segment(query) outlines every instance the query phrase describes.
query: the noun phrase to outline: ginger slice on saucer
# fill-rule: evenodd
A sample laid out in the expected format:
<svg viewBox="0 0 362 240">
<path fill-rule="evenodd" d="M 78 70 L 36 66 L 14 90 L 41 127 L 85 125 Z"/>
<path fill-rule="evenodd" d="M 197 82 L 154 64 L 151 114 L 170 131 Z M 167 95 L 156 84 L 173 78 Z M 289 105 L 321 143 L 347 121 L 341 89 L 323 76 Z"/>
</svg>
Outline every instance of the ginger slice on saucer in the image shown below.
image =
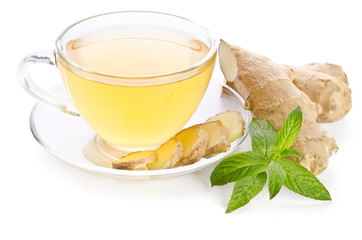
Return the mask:
<svg viewBox="0 0 362 240">
<path fill-rule="evenodd" d="M 146 151 L 132 152 L 116 161 L 112 162 L 112 166 L 114 169 L 135 170 L 148 170 L 147 165 L 147 164 L 156 160 L 157 160 L 157 156 L 155 152 L 150 150 L 151 151 Z"/>
<path fill-rule="evenodd" d="M 112 162 L 112 166 L 116 169 L 135 170 L 155 170 L 173 168 L 173 167 L 189 165 L 198 161 L 203 157 L 208 157 L 214 154 L 228 151 L 230 147 L 230 143 L 244 135 L 244 122 L 240 112 L 234 111 L 227 111 L 218 114 L 210 118 L 204 123 L 194 125 L 181 131 L 154 151 L 146 151 L 132 152 L 116 161 Z"/>
<path fill-rule="evenodd" d="M 182 155 L 184 151 L 184 148 L 180 140 L 179 140 L 175 138 L 172 138 L 158 148 L 155 152 L 157 156 L 157 160 L 154 161 L 147 164 L 148 169 L 150 170 L 154 170 L 171 168 L 176 165 L 176 163 L 180 160 Z"/>
<path fill-rule="evenodd" d="M 195 126 L 197 126 L 208 133 L 209 137 L 208 145 L 204 155 L 206 157 L 217 153 L 226 152 L 230 147 L 230 145 L 228 141 L 229 133 L 229 132 L 228 128 L 223 125 L 220 120 L 216 120 L 218 121 L 209 121 Z"/>
<path fill-rule="evenodd" d="M 240 112 L 236 111 L 227 111 L 218 114 L 208 119 L 206 122 L 220 120 L 223 125 L 228 128 L 230 135 L 229 133 L 228 142 L 230 143 L 238 139 L 239 138 L 244 135 L 244 121 Z"/>
<path fill-rule="evenodd" d="M 175 137 L 176 139 L 180 140 L 184 148 L 184 151 L 182 155 L 180 160 L 177 162 L 175 166 L 182 166 L 191 164 L 196 162 L 200 160 L 205 154 L 208 145 L 209 139 L 209 135 L 206 131 L 195 125 L 185 129 L 178 133 Z"/>
</svg>

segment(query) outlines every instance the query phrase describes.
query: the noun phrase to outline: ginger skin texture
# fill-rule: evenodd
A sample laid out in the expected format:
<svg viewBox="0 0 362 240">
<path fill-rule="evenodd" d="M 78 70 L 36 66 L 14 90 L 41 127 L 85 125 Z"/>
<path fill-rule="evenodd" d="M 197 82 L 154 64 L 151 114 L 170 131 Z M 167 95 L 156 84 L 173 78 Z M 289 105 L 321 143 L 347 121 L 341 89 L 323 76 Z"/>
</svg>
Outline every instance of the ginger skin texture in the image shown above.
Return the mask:
<svg viewBox="0 0 362 240">
<path fill-rule="evenodd" d="M 284 66 L 288 75 L 289 75 L 294 84 L 310 98 L 314 102 L 318 104 L 322 107 L 322 111 L 317 118 L 317 122 L 333 122 L 342 119 L 349 111 L 352 105 L 351 94 L 351 90 L 348 86 L 348 80 L 346 75 L 340 66 L 328 63 L 322 64 L 314 63 L 299 67 Z"/>
<path fill-rule="evenodd" d="M 290 76 L 285 69 L 285 66 L 278 64 L 263 56 L 251 52 L 236 46 L 230 45 L 221 39 L 219 49 L 219 57 L 221 69 L 224 75 L 228 85 L 238 92 L 245 101 L 245 108 L 251 110 L 255 118 L 264 118 L 270 121 L 278 131 L 289 113 L 299 105 L 303 113 L 303 122 L 301 130 L 293 148 L 301 154 L 302 158 L 294 157 L 292 159 L 300 164 L 316 175 L 320 173 L 327 168 L 329 158 L 338 148 L 335 139 L 324 130 L 320 126 L 317 122 L 318 117 L 323 111 L 321 106 L 313 101 L 292 82 Z"/>
<path fill-rule="evenodd" d="M 346 73 L 343 71 L 342 67 L 336 64 L 326 63 L 311 63 L 303 66 L 301 67 L 312 71 L 324 73 L 330 75 L 334 77 L 338 80 L 344 82 L 348 87 L 349 83 Z"/>
</svg>

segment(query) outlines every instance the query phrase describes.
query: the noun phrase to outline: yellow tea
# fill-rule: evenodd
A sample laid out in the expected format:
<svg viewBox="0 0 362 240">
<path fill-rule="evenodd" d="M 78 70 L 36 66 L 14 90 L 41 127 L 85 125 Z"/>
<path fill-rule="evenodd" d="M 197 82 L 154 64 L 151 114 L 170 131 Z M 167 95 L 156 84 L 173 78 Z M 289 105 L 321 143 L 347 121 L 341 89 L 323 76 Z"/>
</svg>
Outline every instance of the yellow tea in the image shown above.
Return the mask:
<svg viewBox="0 0 362 240">
<path fill-rule="evenodd" d="M 165 31 L 149 31 L 145 30 L 144 34 L 128 32 L 118 33 L 114 31 L 110 31 L 95 35 L 90 34 L 68 42 L 65 51 L 66 55 L 69 60 L 85 69 L 91 69 L 93 73 L 87 70 L 82 71 L 73 67 L 61 58 L 57 58 L 60 71 L 75 106 L 82 116 L 98 135 L 111 144 L 129 148 L 138 148 L 153 147 L 161 144 L 177 133 L 187 122 L 198 106 L 208 85 L 214 65 L 216 55 L 199 67 L 189 70 L 188 68 L 200 62 L 209 52 L 209 47 L 201 41 L 176 33 Z M 173 73 L 185 69 L 172 80 Z"/>
</svg>

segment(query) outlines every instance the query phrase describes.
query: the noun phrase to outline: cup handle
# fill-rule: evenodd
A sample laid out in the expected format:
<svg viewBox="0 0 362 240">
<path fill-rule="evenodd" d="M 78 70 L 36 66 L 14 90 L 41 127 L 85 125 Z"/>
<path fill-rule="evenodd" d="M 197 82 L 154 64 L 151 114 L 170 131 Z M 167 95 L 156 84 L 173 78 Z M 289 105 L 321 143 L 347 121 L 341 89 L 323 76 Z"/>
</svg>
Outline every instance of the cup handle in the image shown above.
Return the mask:
<svg viewBox="0 0 362 240">
<path fill-rule="evenodd" d="M 69 98 L 67 99 L 61 98 L 50 92 L 41 88 L 31 77 L 29 73 L 30 68 L 32 64 L 42 63 L 43 64 L 48 64 L 56 67 L 56 64 L 54 52 L 50 51 L 37 51 L 26 55 L 19 65 L 17 71 L 17 78 L 18 82 L 22 85 L 26 92 L 27 92 L 34 97 L 39 101 L 55 108 L 65 113 L 75 116 L 79 116 L 79 113 L 76 111 Z"/>
</svg>

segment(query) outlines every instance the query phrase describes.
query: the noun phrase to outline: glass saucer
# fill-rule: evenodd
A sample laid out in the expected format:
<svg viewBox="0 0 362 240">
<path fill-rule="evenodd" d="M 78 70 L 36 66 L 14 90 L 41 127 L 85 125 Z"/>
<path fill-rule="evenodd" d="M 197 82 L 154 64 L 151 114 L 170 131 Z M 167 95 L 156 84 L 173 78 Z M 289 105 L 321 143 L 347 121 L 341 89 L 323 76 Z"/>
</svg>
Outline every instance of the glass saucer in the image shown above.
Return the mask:
<svg viewBox="0 0 362 240">
<path fill-rule="evenodd" d="M 250 111 L 244 110 L 244 100 L 233 90 L 225 85 L 210 82 L 210 84 L 201 103 L 196 111 L 185 127 L 204 122 L 210 117 L 227 110 L 235 110 L 241 112 L 245 122 L 245 135 L 233 142 L 229 151 L 211 156 L 207 158 L 203 158 L 199 161 L 191 165 L 162 170 L 142 171 L 136 171 L 112 169 L 111 164 L 113 160 L 99 151 L 96 145 L 96 135 L 85 122 L 81 117 L 69 115 L 40 103 L 35 104 L 30 117 L 30 124 L 31 130 L 35 138 L 48 152 L 67 163 L 84 170 L 97 174 L 106 176 L 132 180 L 143 180 L 165 178 L 178 176 L 190 173 L 201 169 L 220 161 L 237 149 L 239 145 L 243 142 L 248 133 L 248 127 L 252 118 Z M 60 86 L 52 88 L 54 92 L 60 95 L 64 88 Z"/>
</svg>

